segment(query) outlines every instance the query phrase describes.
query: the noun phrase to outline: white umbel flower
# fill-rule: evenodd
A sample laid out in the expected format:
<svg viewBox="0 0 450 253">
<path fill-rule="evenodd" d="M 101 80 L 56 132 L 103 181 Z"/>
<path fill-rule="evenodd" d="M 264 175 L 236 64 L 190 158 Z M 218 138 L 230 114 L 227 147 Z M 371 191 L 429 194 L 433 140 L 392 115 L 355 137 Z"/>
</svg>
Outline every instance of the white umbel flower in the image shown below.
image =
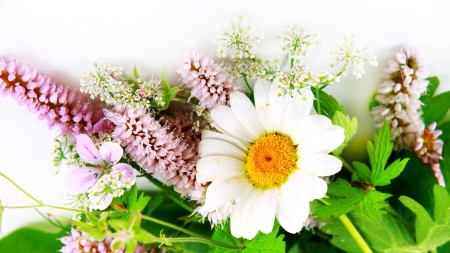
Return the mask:
<svg viewBox="0 0 450 253">
<path fill-rule="evenodd" d="M 230 97 L 230 107 L 218 106 L 211 111 L 212 125 L 222 133 L 205 130 L 202 134 L 202 140 L 199 145 L 199 154 L 201 158 L 197 164 L 197 180 L 203 183 L 212 182 L 207 189 L 204 207 L 207 212 L 212 212 L 232 201 L 236 202 L 230 217 L 232 236 L 252 239 L 258 232 L 271 233 L 276 216 L 283 229 L 291 233 L 295 233 L 300 231 L 310 212 L 309 202 L 323 197 L 327 190 L 327 183 L 319 177 L 333 175 L 341 169 L 342 164 L 340 160 L 328 154 L 340 145 L 344 139 L 344 130 L 338 126 L 333 126 L 331 120 L 321 115 L 309 115 L 311 110 L 314 98 L 310 88 L 305 88 L 291 95 L 278 95 L 277 84 L 271 84 L 264 80 L 258 80 L 254 86 L 255 106 L 243 93 L 233 92 Z"/>
</svg>

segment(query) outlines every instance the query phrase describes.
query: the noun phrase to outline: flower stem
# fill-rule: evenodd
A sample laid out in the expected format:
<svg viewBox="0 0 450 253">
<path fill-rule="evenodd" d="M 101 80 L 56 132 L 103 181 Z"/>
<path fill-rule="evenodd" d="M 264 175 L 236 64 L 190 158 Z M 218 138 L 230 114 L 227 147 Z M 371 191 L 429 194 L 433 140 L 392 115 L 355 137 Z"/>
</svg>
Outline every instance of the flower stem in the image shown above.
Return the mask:
<svg viewBox="0 0 450 253">
<path fill-rule="evenodd" d="M 344 167 L 351 173 L 353 173 L 355 170 L 350 164 L 345 161 L 346 160 L 341 157 L 342 156 L 337 155 L 336 157 L 342 162 Z"/>
<path fill-rule="evenodd" d="M 172 243 L 187 242 L 198 243 L 202 243 L 216 246 L 229 249 L 236 250 L 241 250 L 245 248 L 245 246 L 238 246 L 224 243 L 204 238 L 183 237 L 178 237 L 180 238 L 164 238 L 164 240 L 160 240 L 160 242 L 164 243 L 165 242 Z"/>
<path fill-rule="evenodd" d="M 9 178 L 7 176 L 0 172 L 0 176 L 1 176 L 11 183 L 12 184 L 23 193 L 29 197 L 30 198 L 37 203 L 42 206 L 43 204 L 42 202 L 38 200 L 34 197 L 24 190 L 22 188 Z"/>
<path fill-rule="evenodd" d="M 162 225 L 179 231 L 188 235 L 194 236 L 195 237 L 207 239 L 207 238 L 201 235 L 183 228 L 167 222 L 154 218 L 150 216 L 142 215 L 142 219 L 146 220 Z"/>
<path fill-rule="evenodd" d="M 58 206 L 50 205 L 43 203 L 37 205 L 19 206 L 2 206 L 3 208 L 8 209 L 19 209 L 36 208 L 41 208 L 45 207 L 62 210 L 76 212 L 85 212 L 82 210 L 76 209 L 64 207 Z"/>
<path fill-rule="evenodd" d="M 353 224 L 346 215 L 343 215 L 338 218 L 344 226 L 348 231 L 353 238 L 364 253 L 372 253 L 372 251 L 366 242 L 362 237 Z"/>
<path fill-rule="evenodd" d="M 320 100 L 319 91 L 318 84 L 316 87 L 316 92 L 317 108 L 317 112 L 320 116 L 321 114 L 321 104 Z"/>
<path fill-rule="evenodd" d="M 242 76 L 248 88 L 253 95 L 253 90 L 249 84 L 247 78 L 247 76 L 243 74 Z"/>
</svg>

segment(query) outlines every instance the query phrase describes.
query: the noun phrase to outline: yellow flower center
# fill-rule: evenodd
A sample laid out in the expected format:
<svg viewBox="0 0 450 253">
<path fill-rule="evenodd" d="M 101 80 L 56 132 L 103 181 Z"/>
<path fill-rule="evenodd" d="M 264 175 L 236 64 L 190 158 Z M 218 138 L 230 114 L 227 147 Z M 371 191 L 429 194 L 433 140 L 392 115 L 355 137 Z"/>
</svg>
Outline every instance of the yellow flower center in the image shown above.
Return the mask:
<svg viewBox="0 0 450 253">
<path fill-rule="evenodd" d="M 270 134 L 270 135 L 262 137 L 251 146 L 247 157 L 247 161 L 245 166 L 247 175 L 251 182 L 258 187 L 269 188 L 275 187 L 285 182 L 289 176 L 296 168 L 296 148 L 288 137 L 276 134 Z"/>
</svg>

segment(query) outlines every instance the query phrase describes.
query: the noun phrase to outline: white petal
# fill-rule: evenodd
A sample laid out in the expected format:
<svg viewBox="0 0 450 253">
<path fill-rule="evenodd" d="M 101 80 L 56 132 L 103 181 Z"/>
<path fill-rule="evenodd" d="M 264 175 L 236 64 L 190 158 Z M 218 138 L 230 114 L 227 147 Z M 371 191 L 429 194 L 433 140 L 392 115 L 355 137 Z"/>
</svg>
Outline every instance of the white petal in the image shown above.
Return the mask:
<svg viewBox="0 0 450 253">
<path fill-rule="evenodd" d="M 279 91 L 277 87 L 277 83 L 275 82 L 271 84 L 270 89 L 269 96 L 270 106 L 269 108 L 270 112 L 270 116 L 269 120 L 273 121 L 273 131 L 276 132 L 283 132 L 283 128 L 282 128 L 284 117 L 286 107 L 287 109 L 288 100 L 287 96 L 278 96 Z"/>
<path fill-rule="evenodd" d="M 121 159 L 123 154 L 123 150 L 121 146 L 117 143 L 110 142 L 107 142 L 103 143 L 99 150 L 104 162 L 110 162 L 111 164 L 115 164 Z"/>
<path fill-rule="evenodd" d="M 80 156 L 80 158 L 86 162 L 91 164 L 100 165 L 102 162 L 101 155 L 100 153 L 93 143 L 91 139 L 91 138 L 84 134 L 81 134 L 76 137 L 76 148 L 77 152 Z"/>
<path fill-rule="evenodd" d="M 323 198 L 326 194 L 328 185 L 324 180 L 318 177 L 313 175 L 306 171 L 301 170 L 297 170 L 291 174 L 289 179 L 285 184 L 289 183 L 292 184 L 292 188 L 294 188 L 298 191 L 300 191 L 305 194 L 308 202 L 317 199 Z"/>
<path fill-rule="evenodd" d="M 251 184 L 245 175 L 241 176 L 217 180 L 211 183 L 208 187 L 206 193 L 206 200 L 204 206 L 209 213 L 232 201 L 241 196 L 251 188 Z"/>
<path fill-rule="evenodd" d="M 256 205 L 257 211 L 253 214 L 255 215 L 256 223 L 260 231 L 266 234 L 270 233 L 273 228 L 275 217 L 275 213 L 278 205 L 277 201 L 276 196 L 278 192 L 278 189 L 272 189 L 268 190 L 264 190 L 263 195 L 260 200 Z"/>
<path fill-rule="evenodd" d="M 229 135 L 231 135 L 240 140 L 249 142 L 253 142 L 254 140 L 251 135 L 244 127 L 236 117 L 233 113 L 230 107 L 224 106 L 217 106 L 212 110 L 210 114 L 211 118 L 215 124 L 219 126 L 219 130 Z"/>
<path fill-rule="evenodd" d="M 338 147 L 343 143 L 345 137 L 343 128 L 339 126 L 332 126 L 327 129 L 321 132 L 317 133 L 313 135 L 310 135 L 303 139 L 299 144 L 298 150 L 299 158 L 307 154 L 318 153 L 328 153 L 332 151 Z"/>
<path fill-rule="evenodd" d="M 299 187 L 295 180 L 290 179 L 280 187 L 280 192 L 278 195 L 278 204 L 276 214 L 276 216 L 281 225 L 287 232 L 292 233 L 296 233 L 300 231 L 309 214 L 309 201 L 304 191 L 298 191 Z"/>
<path fill-rule="evenodd" d="M 298 164 L 298 169 L 305 170 L 316 176 L 330 176 L 335 174 L 340 171 L 342 166 L 342 162 L 337 158 L 331 155 L 325 154 L 311 154 L 303 156 L 299 159 Z"/>
<path fill-rule="evenodd" d="M 332 123 L 330 119 L 322 115 L 311 115 L 306 117 L 299 120 L 297 126 L 293 130 L 290 135 L 293 138 L 294 144 L 298 144 L 307 136 L 313 135 L 316 133 L 321 132 L 328 128 L 332 125 Z"/>
<path fill-rule="evenodd" d="M 313 95 L 309 87 L 302 90 L 302 94 L 294 93 L 294 97 L 290 101 L 286 109 L 283 122 L 283 133 L 289 135 L 294 132 L 297 126 L 299 121 L 309 115 L 313 104 Z"/>
<path fill-rule="evenodd" d="M 263 126 L 266 130 L 266 132 L 273 132 L 273 120 L 271 119 L 270 112 L 270 103 L 269 98 L 270 84 L 267 80 L 261 79 L 259 79 L 255 84 L 254 89 L 255 107 L 260 121 Z"/>
<path fill-rule="evenodd" d="M 225 141 L 214 139 L 206 139 L 199 142 L 198 151 L 200 157 L 215 156 L 226 156 L 235 158 L 244 161 L 246 161 L 247 154 L 237 147 L 236 146 Z"/>
<path fill-rule="evenodd" d="M 201 138 L 202 140 L 209 139 L 215 139 L 224 141 L 234 145 L 242 150 L 242 151 L 247 152 L 250 146 L 251 145 L 247 142 L 244 142 L 237 139 L 231 136 L 216 132 L 208 130 L 203 130 L 202 133 Z"/>
<path fill-rule="evenodd" d="M 196 165 L 197 172 L 196 179 L 199 183 L 211 182 L 215 180 L 223 179 L 233 177 L 244 174 L 245 168 L 245 164 L 243 161 L 227 156 L 209 156 L 200 159 Z"/>
<path fill-rule="evenodd" d="M 253 139 L 255 140 L 264 135 L 265 134 L 265 130 L 260 121 L 256 112 L 255 107 L 248 97 L 244 94 L 240 92 L 233 92 L 230 96 L 230 105 L 233 112 L 236 117 L 252 136 Z"/>
<path fill-rule="evenodd" d="M 110 204 L 112 202 L 113 196 L 111 193 L 106 193 L 96 196 L 92 195 L 89 197 L 92 202 L 96 204 L 98 209 L 101 210 L 103 210 L 107 208 Z"/>
<path fill-rule="evenodd" d="M 262 191 L 254 188 L 252 188 L 249 193 L 244 193 L 239 199 L 236 206 L 231 215 L 230 220 L 230 224 L 231 232 L 234 237 L 242 237 L 250 240 L 254 238 L 258 232 L 258 224 L 256 224 L 257 221 L 254 216 L 255 212 L 259 212 L 264 210 L 257 210 L 256 203 L 259 202 L 262 195 Z"/>
<path fill-rule="evenodd" d="M 65 180 L 66 186 L 69 192 L 76 194 L 82 193 L 88 190 L 90 186 L 91 187 L 94 186 L 98 179 L 98 178 L 100 171 L 96 169 L 84 167 L 85 168 L 79 168 L 70 170 L 66 175 Z"/>
</svg>

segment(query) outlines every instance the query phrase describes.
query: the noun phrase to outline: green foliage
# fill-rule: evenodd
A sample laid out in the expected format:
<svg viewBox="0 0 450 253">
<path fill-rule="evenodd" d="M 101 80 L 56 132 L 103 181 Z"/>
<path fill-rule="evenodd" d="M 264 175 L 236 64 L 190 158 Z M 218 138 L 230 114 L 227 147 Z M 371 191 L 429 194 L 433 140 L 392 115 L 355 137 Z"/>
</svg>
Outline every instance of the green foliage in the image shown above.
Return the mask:
<svg viewBox="0 0 450 253">
<path fill-rule="evenodd" d="M 170 86 L 167 80 L 167 78 L 164 71 L 163 70 L 162 77 L 162 81 L 161 79 L 162 87 L 162 100 L 163 98 L 164 105 L 159 108 L 159 110 L 164 110 L 168 108 L 170 101 L 174 98 L 180 88 L 176 87 L 170 88 Z"/>
<path fill-rule="evenodd" d="M 379 105 L 379 103 L 376 99 L 376 97 L 377 93 L 374 93 L 369 104 L 369 111 L 370 111 L 374 110 L 372 109 Z"/>
<path fill-rule="evenodd" d="M 236 238 L 231 235 L 230 226 L 229 222 L 225 225 L 223 230 L 220 229 L 215 231 L 211 239 L 221 242 L 234 245 L 241 246 L 244 248 L 241 250 L 235 250 L 227 249 L 219 247 L 215 247 L 208 253 L 234 253 L 238 252 L 247 253 L 261 253 L 265 252 L 270 253 L 284 253 L 286 249 L 285 241 L 284 243 L 283 239 L 284 235 L 277 236 L 277 234 L 280 226 L 277 221 L 271 233 L 267 234 L 264 234 L 260 232 L 251 240 L 241 239 Z"/>
<path fill-rule="evenodd" d="M 314 100 L 314 107 L 317 112 L 318 110 L 318 106 L 320 103 L 321 113 L 331 119 L 333 119 L 335 112 L 338 111 L 346 115 L 346 113 L 344 107 L 338 103 L 338 101 L 333 97 L 322 90 L 314 87 L 311 87 L 312 93 L 316 96 L 316 100 Z"/>
<path fill-rule="evenodd" d="M 426 94 L 430 96 L 433 96 L 438 87 L 440 83 L 440 82 L 437 76 L 433 76 L 426 79 L 428 82 L 429 80 L 429 86 L 428 84 Z"/>
<path fill-rule="evenodd" d="M 132 213 L 136 211 L 141 212 L 146 206 L 150 200 L 150 196 L 145 196 L 143 192 L 140 195 L 138 199 L 137 195 L 137 189 L 136 185 L 133 185 L 128 193 L 127 193 L 125 201 L 127 208 L 128 209 L 130 213 Z"/>
<path fill-rule="evenodd" d="M 447 191 L 450 193 L 450 138 L 447 138 L 444 142 L 444 144 L 442 152 L 443 159 L 441 160 L 440 161 L 440 167 L 444 180 Z"/>
<path fill-rule="evenodd" d="M 86 222 L 74 220 L 70 220 L 71 224 L 77 227 L 77 229 L 83 231 L 87 233 L 93 238 L 100 241 L 105 239 L 109 230 L 109 228 L 107 224 L 107 221 L 109 213 L 107 212 L 103 212 L 98 216 L 86 210 L 85 214 L 86 218 Z"/>
<path fill-rule="evenodd" d="M 329 217 L 330 216 L 338 217 L 352 211 L 354 216 L 362 216 L 368 219 L 376 221 L 381 221 L 382 215 L 386 213 L 382 208 L 389 205 L 383 201 L 393 195 L 389 194 L 383 193 L 371 189 L 366 191 L 362 189 L 353 187 L 345 179 L 338 178 L 337 182 L 330 184 L 327 193 L 334 198 L 324 199 L 329 205 L 320 206 L 313 214 L 315 216 Z"/>
<path fill-rule="evenodd" d="M 28 228 L 21 228 L 16 230 L 2 239 L 0 242 L 0 252 L 9 253 L 22 253 L 26 252 L 41 253 L 46 253 L 57 252 L 62 248 L 63 244 L 58 239 L 66 235 L 64 231 L 54 234 L 46 233 L 42 231 Z"/>
<path fill-rule="evenodd" d="M 334 125 L 336 125 L 340 126 L 344 129 L 345 137 L 344 142 L 336 149 L 333 152 L 334 155 L 339 155 L 346 146 L 351 138 L 353 137 L 356 132 L 358 126 L 358 122 L 356 117 L 351 118 L 347 115 L 343 113 L 340 111 L 336 111 L 333 116 L 332 121 Z"/>
<path fill-rule="evenodd" d="M 133 69 L 133 74 L 136 79 L 139 79 L 139 76 L 138 71 L 136 67 L 136 65 Z"/>
<path fill-rule="evenodd" d="M 420 98 L 424 105 L 422 108 L 423 113 L 422 117 L 426 126 L 427 126 L 433 122 L 438 122 L 442 120 L 450 108 L 450 103 L 448 103 L 450 96 L 450 91 L 440 94 L 436 96 L 433 96 L 435 92 L 439 85 L 439 81 L 437 77 L 431 77 L 427 79 L 430 83 L 427 93 Z"/>
<path fill-rule="evenodd" d="M 432 218 L 429 212 L 421 205 L 416 201 L 406 196 L 402 196 L 398 199 L 416 214 L 415 228 L 416 246 L 425 251 L 432 250 L 441 245 L 447 242 L 450 237 L 450 197 L 445 188 L 436 184 L 433 189 L 434 197 L 434 214 Z"/>
<path fill-rule="evenodd" d="M 439 139 L 444 140 L 448 139 L 449 137 L 450 139 L 450 121 L 449 121 L 447 122 L 446 122 L 437 126 L 438 129 L 442 130 L 442 134 L 439 137 Z"/>
<path fill-rule="evenodd" d="M 338 219 L 332 218 L 322 218 L 322 217 L 318 220 L 327 224 L 323 228 L 322 226 L 322 231 L 325 233 L 333 236 L 329 243 L 340 249 L 350 253 L 361 253 L 361 250 L 354 239 L 348 231 L 344 226 Z"/>
</svg>

